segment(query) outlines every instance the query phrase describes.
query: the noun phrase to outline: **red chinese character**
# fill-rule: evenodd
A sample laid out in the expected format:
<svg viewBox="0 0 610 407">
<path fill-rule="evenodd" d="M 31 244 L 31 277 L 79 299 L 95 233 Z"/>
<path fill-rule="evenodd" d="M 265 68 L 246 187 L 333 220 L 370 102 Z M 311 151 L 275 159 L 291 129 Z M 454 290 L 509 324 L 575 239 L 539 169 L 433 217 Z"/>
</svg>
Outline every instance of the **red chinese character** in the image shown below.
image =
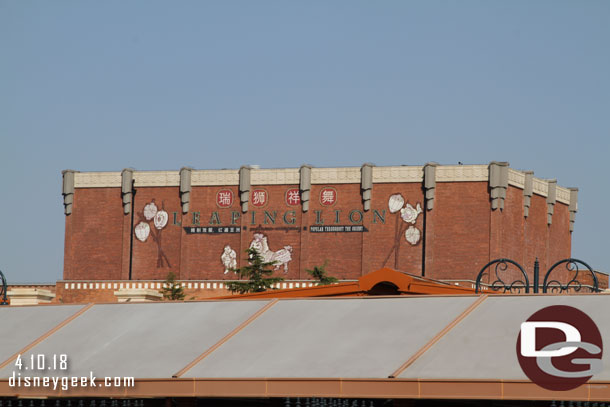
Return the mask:
<svg viewBox="0 0 610 407">
<path fill-rule="evenodd" d="M 300 193 L 299 189 L 288 189 L 286 193 L 286 203 L 291 206 L 299 205 L 301 201 L 300 197 Z"/>
<path fill-rule="evenodd" d="M 218 191 L 216 199 L 217 204 L 219 207 L 226 208 L 231 207 L 233 203 L 233 192 L 230 190 L 225 189 L 223 190 Z"/>
<path fill-rule="evenodd" d="M 337 199 L 337 191 L 333 188 L 326 187 L 328 188 L 322 188 L 320 195 L 320 203 L 323 205 L 329 206 L 335 204 L 335 203 Z"/>
<path fill-rule="evenodd" d="M 256 189 L 252 191 L 251 197 L 252 205 L 257 207 L 261 207 L 265 205 L 266 205 L 268 197 L 267 195 L 267 191 L 262 189 Z"/>
</svg>

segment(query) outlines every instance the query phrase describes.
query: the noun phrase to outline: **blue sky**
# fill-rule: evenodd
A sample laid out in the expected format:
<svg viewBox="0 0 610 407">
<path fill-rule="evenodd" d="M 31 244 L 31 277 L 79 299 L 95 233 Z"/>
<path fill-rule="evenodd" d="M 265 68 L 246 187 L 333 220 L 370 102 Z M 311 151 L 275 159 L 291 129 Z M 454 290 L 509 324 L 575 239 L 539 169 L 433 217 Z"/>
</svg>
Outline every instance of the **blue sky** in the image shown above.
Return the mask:
<svg viewBox="0 0 610 407">
<path fill-rule="evenodd" d="M 247 163 L 264 167 L 297 167 L 305 162 L 318 166 L 358 166 L 367 161 L 380 165 L 419 165 L 431 160 L 444 164 L 509 161 L 513 168 L 534 170 L 537 177 L 558 179 L 559 186 L 579 186 L 579 211 L 573 236 L 573 254 L 601 270 L 610 271 L 609 221 L 610 183 L 604 169 L 610 152 L 610 2 L 606 1 L 257 1 L 14 1 L 0 0 L 0 211 L 3 217 L 0 232 L 0 268 L 12 282 L 54 282 L 62 276 L 64 226 L 60 170 L 68 168 L 84 171 L 119 170 L 128 166 L 143 170 L 176 169 L 188 165 L 198 169 L 235 168 Z"/>
</svg>

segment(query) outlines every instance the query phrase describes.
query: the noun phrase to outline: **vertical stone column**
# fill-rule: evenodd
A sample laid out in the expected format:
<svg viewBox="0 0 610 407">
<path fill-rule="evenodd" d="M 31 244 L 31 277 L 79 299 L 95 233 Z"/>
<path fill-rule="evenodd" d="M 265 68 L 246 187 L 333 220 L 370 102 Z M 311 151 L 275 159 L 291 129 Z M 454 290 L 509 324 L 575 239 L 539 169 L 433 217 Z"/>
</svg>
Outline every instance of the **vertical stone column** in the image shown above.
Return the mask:
<svg viewBox="0 0 610 407">
<path fill-rule="evenodd" d="M 299 185 L 301 196 L 302 211 L 300 228 L 300 240 L 301 248 L 299 264 L 299 279 L 304 278 L 308 278 L 307 274 L 303 271 L 308 267 L 307 260 L 309 257 L 309 207 L 311 188 L 311 176 L 312 166 L 304 164 L 300 167 L 299 174 L 300 176 Z"/>
<path fill-rule="evenodd" d="M 370 214 L 372 196 L 373 182 L 373 170 L 374 164 L 366 163 L 361 166 L 361 188 L 363 211 L 362 223 L 363 227 L 371 231 L 371 212 Z M 367 250 L 370 246 L 369 245 L 370 233 L 360 233 L 361 273 L 359 274 L 364 275 L 371 271 L 370 260 L 370 256 Z"/>
<path fill-rule="evenodd" d="M 302 212 L 308 212 L 309 208 L 310 195 L 311 189 L 311 172 L 312 166 L 308 165 L 302 165 L 299 170 L 300 176 L 300 188 L 301 196 Z"/>
<path fill-rule="evenodd" d="M 508 186 L 508 172 L 509 162 L 500 162 L 492 161 L 489 165 L 489 182 L 491 198 L 492 202 L 491 205 L 492 211 L 497 209 L 504 210 L 504 203 Z"/>
<path fill-rule="evenodd" d="M 249 224 L 248 216 L 243 215 L 248 212 L 248 205 L 250 197 L 251 181 L 251 166 L 241 166 L 239 170 L 239 194 L 242 214 L 241 219 L 240 246 L 240 252 L 237 256 L 238 260 L 238 268 L 247 264 L 248 260 L 245 249 L 249 247 L 249 235 L 248 230 L 253 226 Z"/>
<path fill-rule="evenodd" d="M 243 213 L 246 213 L 248 210 L 248 206 L 251 184 L 251 166 L 241 166 L 239 172 L 239 188 L 241 208 Z"/>
<path fill-rule="evenodd" d="M 131 213 L 132 208 L 133 186 L 133 175 L 134 169 L 130 168 L 124 168 L 121 173 L 121 191 L 123 206 L 123 211 L 125 215 Z"/>
<path fill-rule="evenodd" d="M 191 195 L 192 185 L 191 181 L 192 175 L 192 167 L 182 167 L 179 172 L 179 188 L 178 190 L 180 198 L 182 217 L 180 221 L 182 223 L 182 219 L 187 217 L 190 210 Z M 189 263 L 190 253 L 190 245 L 186 244 L 184 238 L 186 233 L 182 227 L 180 227 L 180 258 L 179 279 L 191 279 Z"/>
<path fill-rule="evenodd" d="M 126 280 L 130 280 L 130 269 L 132 260 L 133 240 L 134 239 L 133 232 L 133 224 L 135 207 L 133 186 L 134 182 L 134 169 L 130 168 L 124 168 L 121 173 L 121 193 L 123 209 L 123 214 L 128 216 L 123 216 L 122 229 L 123 243 L 121 257 L 121 268 L 120 279 Z"/>
<path fill-rule="evenodd" d="M 64 262 L 63 279 L 67 280 L 72 278 L 72 271 L 70 267 L 72 264 L 72 223 L 73 217 L 71 216 L 74 197 L 74 178 L 75 170 L 64 170 L 62 173 L 62 192 L 64 207 L 64 214 L 66 215 L 65 224 L 64 253 Z"/>
<path fill-rule="evenodd" d="M 182 213 L 185 214 L 189 212 L 190 202 L 191 184 L 191 180 L 192 168 L 188 167 L 184 167 L 180 169 L 180 190 L 179 188 L 182 209 Z"/>
<path fill-rule="evenodd" d="M 374 165 L 369 163 L 365 163 L 361 168 L 361 189 L 363 205 L 363 208 L 365 212 L 370 210 L 371 204 L 373 184 L 373 169 Z"/>
<path fill-rule="evenodd" d="M 524 174 L 525 174 L 523 194 L 524 216 L 526 219 L 529 215 L 529 211 L 531 204 L 531 198 L 533 194 L 533 179 L 534 171 L 525 171 Z"/>
<path fill-rule="evenodd" d="M 74 175 L 76 171 L 72 170 L 63 170 L 62 173 L 63 182 L 62 189 L 62 193 L 64 201 L 64 212 L 66 216 L 72 214 L 72 209 L 74 194 L 74 183 L 75 185 Z"/>
<path fill-rule="evenodd" d="M 422 276 L 431 277 L 434 275 L 433 265 L 434 251 L 434 232 L 435 216 L 433 210 L 435 205 L 437 184 L 436 181 L 436 171 L 439 164 L 435 162 L 429 162 L 424 165 L 423 170 L 424 210 L 423 214 L 422 239 L 421 249 L 422 253 L 422 261 L 421 270 Z"/>
<path fill-rule="evenodd" d="M 503 236 L 502 231 L 504 227 L 505 218 L 503 212 L 508 186 L 508 170 L 509 166 L 508 162 L 502 162 L 492 161 L 489 165 L 488 170 L 489 186 L 491 202 L 489 236 L 489 261 L 501 257 L 505 257 L 503 250 Z"/>
<path fill-rule="evenodd" d="M 434 162 L 429 162 L 424 165 L 424 187 L 425 193 L 426 209 L 429 211 L 434 208 L 434 204 L 436 185 L 436 168 L 438 164 Z"/>
<path fill-rule="evenodd" d="M 557 180 L 553 179 L 548 181 L 548 190 L 546 202 L 547 204 L 547 224 L 550 225 L 552 224 L 552 219 L 554 212 L 554 208 L 556 201 L 556 192 Z"/>
<path fill-rule="evenodd" d="M 577 200 L 578 202 L 578 188 L 569 188 L 570 192 L 569 215 L 569 232 L 573 232 L 574 228 L 575 218 L 576 213 L 578 209 Z"/>
</svg>

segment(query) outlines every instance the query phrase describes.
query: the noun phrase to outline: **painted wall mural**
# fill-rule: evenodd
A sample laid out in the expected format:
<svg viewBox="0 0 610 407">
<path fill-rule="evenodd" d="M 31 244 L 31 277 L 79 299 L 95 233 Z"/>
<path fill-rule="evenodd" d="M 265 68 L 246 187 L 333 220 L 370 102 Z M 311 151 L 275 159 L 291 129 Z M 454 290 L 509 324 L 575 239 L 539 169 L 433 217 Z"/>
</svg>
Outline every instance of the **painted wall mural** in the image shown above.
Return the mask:
<svg viewBox="0 0 610 407">
<path fill-rule="evenodd" d="M 409 226 L 405 233 L 405 238 L 411 245 L 415 245 L 419 242 L 421 235 L 420 231 L 416 228 L 413 226 Z"/>
<path fill-rule="evenodd" d="M 270 249 L 267 240 L 267 236 L 259 233 L 255 233 L 252 241 L 249 247 L 257 250 L 265 262 L 277 262 L 274 268 L 276 270 L 283 266 L 284 270 L 284 274 L 288 272 L 288 264 L 292 259 L 292 247 L 289 245 L 275 252 Z"/>
<path fill-rule="evenodd" d="M 414 245 L 418 244 L 421 238 L 421 232 L 418 228 L 414 226 L 418 217 L 423 211 L 419 202 L 414 208 L 408 201 L 405 206 L 405 198 L 400 193 L 391 195 L 388 201 L 388 205 L 390 213 L 395 215 L 395 237 L 393 245 L 383 262 L 382 267 L 385 266 L 394 253 L 395 261 L 394 267 L 398 268 L 398 262 L 401 239 L 404 233 L 405 240 L 410 244 Z M 401 224 L 400 220 L 404 221 Z"/>
<path fill-rule="evenodd" d="M 223 250 L 221 257 L 221 261 L 224 267 L 225 267 L 224 274 L 227 274 L 228 272 L 237 268 L 237 256 L 236 251 L 232 249 L 230 245 L 226 245 Z"/>
<path fill-rule="evenodd" d="M 142 212 L 138 212 L 139 223 L 135 226 L 134 231 L 136 237 L 140 242 L 145 243 L 150 235 L 157 246 L 157 268 L 164 267 L 164 262 L 170 269 L 171 267 L 169 260 L 163 251 L 162 246 L 162 230 L 167 226 L 169 217 L 168 213 L 165 211 L 163 201 L 161 210 L 159 210 L 153 198 L 153 200 L 145 206 Z M 151 228 L 151 222 L 154 227 L 155 228 Z"/>
<path fill-rule="evenodd" d="M 291 225 L 295 223 L 296 210 L 288 210 L 283 213 L 273 210 L 250 210 L 247 219 L 248 224 L 258 226 L 251 229 L 254 233 L 250 247 L 257 249 L 266 262 L 276 262 L 275 269 L 283 268 L 284 274 L 288 272 L 289 263 L 292 259 L 293 248 L 289 245 L 274 251 L 270 249 L 265 230 L 289 230 L 284 227 L 277 226 L 276 222 Z M 383 261 L 382 267 L 387 265 L 394 255 L 394 267 L 398 268 L 399 255 L 403 238 L 411 246 L 419 245 L 423 233 L 416 225 L 419 215 L 424 212 L 420 203 L 409 203 L 401 193 L 394 193 L 388 199 L 389 218 L 394 216 L 395 220 L 393 244 Z M 153 199 L 138 215 L 139 221 L 134 229 L 135 237 L 144 244 L 151 236 L 157 247 L 157 267 L 171 266 L 162 246 L 162 230 L 168 225 L 169 215 L 161 204 L 160 210 Z M 369 232 L 368 228 L 363 225 L 364 212 L 357 208 L 342 214 L 341 210 L 328 211 L 314 210 L 312 222 L 308 229 L 311 233 Z M 209 220 L 210 226 L 201 226 L 200 221 L 202 216 L 200 212 L 192 212 L 193 226 L 184 226 L 187 235 L 200 234 L 241 233 L 242 214 L 238 211 L 228 212 L 212 211 Z M 228 243 L 219 256 L 226 275 L 237 267 L 237 253 Z M 322 187 L 319 197 L 321 206 L 333 206 L 338 200 L 337 190 L 332 187 Z M 222 189 L 216 192 L 216 205 L 221 208 L 230 208 L 234 203 L 234 193 L 229 189 Z M 265 207 L 270 199 L 267 189 L 258 188 L 251 191 L 252 207 Z M 300 192 L 298 188 L 288 188 L 284 192 L 284 202 L 288 207 L 300 204 Z M 386 224 L 386 209 L 372 209 L 371 225 Z M 181 226 L 181 222 L 177 222 L 177 213 L 174 213 L 173 225 Z M 292 230 L 300 231 L 300 227 L 296 226 Z M 341 224 L 343 219 L 350 222 Z"/>
</svg>

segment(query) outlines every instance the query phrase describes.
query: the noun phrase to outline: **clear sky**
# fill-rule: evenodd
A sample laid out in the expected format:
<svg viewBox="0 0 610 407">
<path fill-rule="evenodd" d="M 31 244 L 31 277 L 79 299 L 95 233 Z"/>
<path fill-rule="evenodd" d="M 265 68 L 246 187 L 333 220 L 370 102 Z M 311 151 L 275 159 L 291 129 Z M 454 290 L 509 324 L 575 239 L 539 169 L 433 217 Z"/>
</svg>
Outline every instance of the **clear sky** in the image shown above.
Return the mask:
<svg viewBox="0 0 610 407">
<path fill-rule="evenodd" d="M 540 178 L 557 178 L 560 186 L 580 188 L 572 254 L 599 269 L 610 271 L 609 205 L 610 101 L 610 1 L 243 1 L 18 1 L 0 0 L 0 268 L 11 282 L 53 282 L 62 277 L 64 225 L 60 170 L 117 171 L 129 166 L 141 170 L 177 169 L 186 165 L 199 169 L 236 168 L 247 163 L 264 167 L 297 167 L 305 162 L 318 166 L 358 166 L 367 161 L 380 165 L 420 165 L 426 162 L 484 164 L 492 160 L 509 161 L 513 168 L 531 170 Z"/>
</svg>

